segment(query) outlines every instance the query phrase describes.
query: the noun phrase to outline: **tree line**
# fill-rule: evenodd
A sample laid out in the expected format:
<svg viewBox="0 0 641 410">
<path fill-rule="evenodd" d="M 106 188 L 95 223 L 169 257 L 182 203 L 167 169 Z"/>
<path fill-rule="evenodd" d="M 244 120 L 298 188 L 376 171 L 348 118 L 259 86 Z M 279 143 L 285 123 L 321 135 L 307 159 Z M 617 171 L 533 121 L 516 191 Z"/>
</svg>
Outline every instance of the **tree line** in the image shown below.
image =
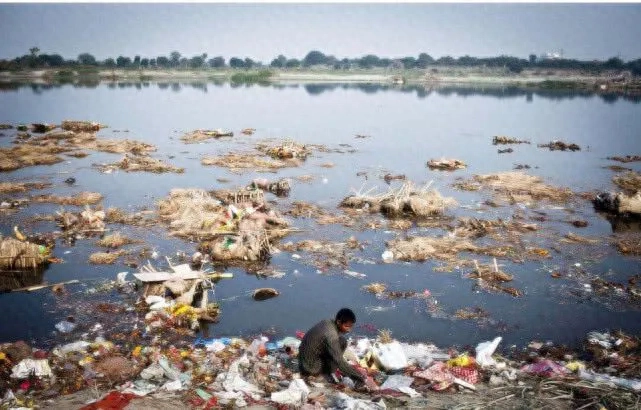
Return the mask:
<svg viewBox="0 0 641 410">
<path fill-rule="evenodd" d="M 228 61 L 222 56 L 210 57 L 205 53 L 187 58 L 177 51 L 172 51 L 168 56 L 144 57 L 136 54 L 133 58 L 126 56 L 111 57 L 104 60 L 97 60 L 91 53 L 82 53 L 75 59 L 64 59 L 61 55 L 41 53 L 39 47 L 32 47 L 28 53 L 10 60 L 0 60 L 0 70 L 15 70 L 32 68 L 81 67 L 136 69 L 192 69 L 211 68 L 215 69 L 226 68 L 241 69 L 266 68 L 293 69 L 303 67 L 323 67 L 336 70 L 347 70 L 355 68 L 422 69 L 441 67 L 475 67 L 504 68 L 514 73 L 518 73 L 525 69 L 570 69 L 597 72 L 605 70 L 628 70 L 635 75 L 641 75 L 641 59 L 632 60 L 625 62 L 619 57 L 613 57 L 604 61 L 596 60 L 581 60 L 562 58 L 542 58 L 530 53 L 528 59 L 502 55 L 497 57 L 478 58 L 466 55 L 458 58 L 445 56 L 435 59 L 427 53 L 420 53 L 417 57 L 409 56 L 398 58 L 379 57 L 371 54 L 356 58 L 344 58 L 340 59 L 317 50 L 310 51 L 303 59 L 289 58 L 280 54 L 268 64 L 245 57 L 231 57 Z"/>
</svg>

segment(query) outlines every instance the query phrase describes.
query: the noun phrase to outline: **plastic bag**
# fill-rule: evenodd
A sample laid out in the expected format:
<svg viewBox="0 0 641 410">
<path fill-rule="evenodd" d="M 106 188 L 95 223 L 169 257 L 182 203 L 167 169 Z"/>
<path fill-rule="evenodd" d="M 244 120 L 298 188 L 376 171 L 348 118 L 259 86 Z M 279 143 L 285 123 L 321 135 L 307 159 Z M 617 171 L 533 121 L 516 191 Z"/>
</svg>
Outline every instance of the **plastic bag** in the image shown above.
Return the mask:
<svg viewBox="0 0 641 410">
<path fill-rule="evenodd" d="M 404 368 L 408 365 L 406 356 L 401 345 L 398 341 L 392 341 L 394 342 L 384 344 L 380 343 L 375 343 L 372 349 L 373 354 L 375 359 L 381 367 L 387 370 L 399 370 Z"/>
<path fill-rule="evenodd" d="M 476 362 L 482 367 L 493 366 L 498 363 L 491 357 L 494 353 L 498 345 L 503 338 L 499 336 L 493 340 L 484 342 L 478 344 L 476 348 Z"/>
<path fill-rule="evenodd" d="M 68 333 L 72 331 L 76 328 L 77 325 L 75 323 L 64 320 L 55 325 L 55 328 L 61 333 Z"/>
</svg>

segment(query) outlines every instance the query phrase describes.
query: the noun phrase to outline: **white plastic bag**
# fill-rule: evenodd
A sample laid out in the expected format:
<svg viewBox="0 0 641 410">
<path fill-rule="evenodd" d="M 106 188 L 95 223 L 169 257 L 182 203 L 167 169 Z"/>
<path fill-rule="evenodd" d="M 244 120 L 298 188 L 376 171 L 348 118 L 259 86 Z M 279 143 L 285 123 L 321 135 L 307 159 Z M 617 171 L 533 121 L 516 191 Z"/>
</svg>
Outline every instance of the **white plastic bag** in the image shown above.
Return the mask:
<svg viewBox="0 0 641 410">
<path fill-rule="evenodd" d="M 372 350 L 373 356 L 379 365 L 381 367 L 386 370 L 399 370 L 404 368 L 408 365 L 406 356 L 401 345 L 397 340 L 392 342 L 383 344 L 378 342 L 374 344 Z"/>
<path fill-rule="evenodd" d="M 498 363 L 491 357 L 494 353 L 498 345 L 503 338 L 499 336 L 494 339 L 495 340 L 483 342 L 477 345 L 476 350 L 476 362 L 482 367 L 493 366 Z"/>
</svg>

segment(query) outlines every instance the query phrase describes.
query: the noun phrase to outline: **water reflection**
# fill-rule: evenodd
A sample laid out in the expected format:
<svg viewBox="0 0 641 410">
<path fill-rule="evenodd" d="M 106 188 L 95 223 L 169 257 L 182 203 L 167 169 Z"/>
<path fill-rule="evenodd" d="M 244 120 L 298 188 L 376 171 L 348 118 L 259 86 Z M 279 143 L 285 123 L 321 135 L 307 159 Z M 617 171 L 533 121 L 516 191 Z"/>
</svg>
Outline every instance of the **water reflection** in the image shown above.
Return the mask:
<svg viewBox="0 0 641 410">
<path fill-rule="evenodd" d="M 36 269 L 14 271 L 4 271 L 0 272 L 0 293 L 9 292 L 18 289 L 39 285 L 43 283 L 44 268 L 38 268 Z"/>
<path fill-rule="evenodd" d="M 623 93 L 583 90 L 541 89 L 535 89 L 513 85 L 505 86 L 490 86 L 476 85 L 472 86 L 435 84 L 425 85 L 401 85 L 370 83 L 320 83 L 286 84 L 263 82 L 231 82 L 225 79 L 217 78 L 211 78 L 204 80 L 179 82 L 175 81 L 101 81 L 96 78 L 89 78 L 81 80 L 62 80 L 50 83 L 0 82 L 0 92 L 9 92 L 28 87 L 36 94 L 40 94 L 46 91 L 67 86 L 75 88 L 83 88 L 94 89 L 103 84 L 110 89 L 128 89 L 133 88 L 140 90 L 154 85 L 163 90 L 169 89 L 174 92 L 180 92 L 183 88 L 187 87 L 207 93 L 209 86 L 222 87 L 228 84 L 231 89 L 244 89 L 256 87 L 265 88 L 269 87 L 277 90 L 294 89 L 302 86 L 309 95 L 314 96 L 338 90 L 354 90 L 363 92 L 367 94 L 375 94 L 381 92 L 398 92 L 408 94 L 415 94 L 418 99 L 425 99 L 433 93 L 443 97 L 468 97 L 477 96 L 492 97 L 500 99 L 516 99 L 523 98 L 528 102 L 532 102 L 536 98 L 552 100 L 566 100 L 600 98 L 604 103 L 611 104 L 621 100 L 636 103 L 641 102 L 641 95 L 631 95 Z"/>
</svg>

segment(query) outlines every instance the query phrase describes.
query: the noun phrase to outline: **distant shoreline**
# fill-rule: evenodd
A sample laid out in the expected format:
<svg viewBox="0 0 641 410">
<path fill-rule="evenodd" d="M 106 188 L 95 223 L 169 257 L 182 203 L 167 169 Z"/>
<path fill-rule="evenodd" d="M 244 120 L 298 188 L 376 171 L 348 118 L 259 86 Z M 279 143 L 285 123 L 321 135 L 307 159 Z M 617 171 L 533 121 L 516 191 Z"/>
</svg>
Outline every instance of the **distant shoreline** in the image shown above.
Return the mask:
<svg viewBox="0 0 641 410">
<path fill-rule="evenodd" d="M 528 88 L 591 90 L 605 92 L 618 92 L 636 94 L 641 94 L 641 78 L 632 76 L 590 75 L 572 70 L 551 70 L 544 73 L 533 70 L 525 70 L 518 74 L 501 72 L 497 70 L 472 70 L 452 67 L 438 70 L 400 70 L 396 71 L 372 70 L 358 70 L 346 72 L 336 72 L 328 70 L 268 70 L 271 74 L 266 77 L 260 77 L 258 81 L 276 83 L 365 83 L 411 85 L 461 85 L 514 86 Z M 229 69 L 215 70 L 173 70 L 81 69 L 68 69 L 57 69 L 23 70 L 14 72 L 4 71 L 0 72 L 0 82 L 22 82 L 43 83 L 70 82 L 87 80 L 110 81 L 161 81 L 165 80 L 188 81 L 219 81 L 234 80 L 235 74 L 248 78 L 261 74 L 261 70 L 233 70 Z M 240 82 L 253 82 L 250 80 L 244 80 Z"/>
</svg>

